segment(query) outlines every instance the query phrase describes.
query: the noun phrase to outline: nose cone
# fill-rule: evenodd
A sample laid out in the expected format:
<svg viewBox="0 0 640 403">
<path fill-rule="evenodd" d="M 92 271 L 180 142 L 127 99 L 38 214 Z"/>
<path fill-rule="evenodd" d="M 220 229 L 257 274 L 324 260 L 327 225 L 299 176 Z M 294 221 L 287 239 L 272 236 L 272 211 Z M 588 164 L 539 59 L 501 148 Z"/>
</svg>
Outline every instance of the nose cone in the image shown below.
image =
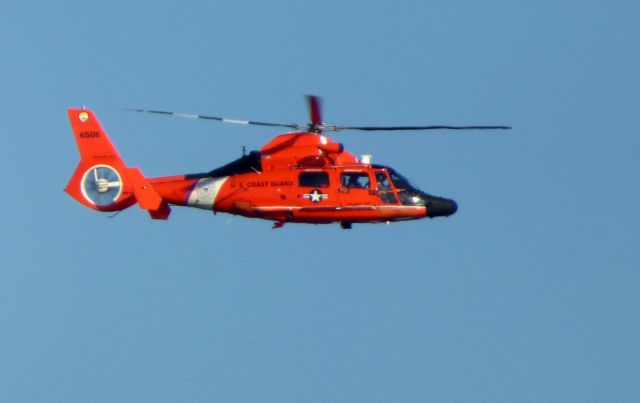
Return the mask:
<svg viewBox="0 0 640 403">
<path fill-rule="evenodd" d="M 449 216 L 455 213 L 458 207 L 456 202 L 454 200 L 438 197 L 433 196 L 429 196 L 426 200 L 427 217 L 434 218 L 434 217 Z"/>
</svg>

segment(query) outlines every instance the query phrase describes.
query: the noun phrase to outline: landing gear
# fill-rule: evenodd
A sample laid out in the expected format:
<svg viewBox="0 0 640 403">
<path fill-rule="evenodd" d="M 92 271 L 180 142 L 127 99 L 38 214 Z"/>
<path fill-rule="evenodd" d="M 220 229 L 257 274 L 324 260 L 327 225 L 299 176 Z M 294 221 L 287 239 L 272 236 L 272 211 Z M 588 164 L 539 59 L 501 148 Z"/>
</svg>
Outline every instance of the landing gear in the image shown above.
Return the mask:
<svg viewBox="0 0 640 403">
<path fill-rule="evenodd" d="M 341 221 L 340 224 L 341 228 L 344 229 L 352 229 L 352 222 L 348 221 Z"/>
</svg>

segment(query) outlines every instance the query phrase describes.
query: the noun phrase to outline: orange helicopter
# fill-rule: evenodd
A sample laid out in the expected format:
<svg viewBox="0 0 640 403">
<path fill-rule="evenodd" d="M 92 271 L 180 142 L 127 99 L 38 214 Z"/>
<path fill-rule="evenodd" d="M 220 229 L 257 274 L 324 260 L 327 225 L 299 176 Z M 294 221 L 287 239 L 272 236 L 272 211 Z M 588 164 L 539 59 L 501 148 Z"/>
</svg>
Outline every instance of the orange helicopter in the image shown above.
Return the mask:
<svg viewBox="0 0 640 403">
<path fill-rule="evenodd" d="M 331 140 L 323 132 L 345 130 L 378 131 L 451 129 L 455 130 L 480 129 L 511 129 L 507 126 L 342 126 L 324 124 L 321 117 L 320 100 L 315 96 L 308 96 L 310 123 L 306 125 L 284 124 L 228 119 L 219 117 L 150 110 L 132 109 L 134 111 L 239 124 L 290 128 L 291 132 L 278 135 L 261 148 L 212 171 L 201 173 L 152 178 L 146 178 L 138 168 L 128 167 L 123 161 L 93 112 L 87 109 L 68 109 L 68 114 L 80 154 L 81 160 L 64 190 L 84 206 L 103 212 L 121 211 L 136 203 L 154 219 L 167 219 L 171 211 L 170 205 L 191 207 L 273 221 L 273 228 L 280 228 L 286 223 L 303 223 L 318 224 L 339 223 L 343 229 L 350 229 L 353 223 L 377 223 L 450 216 L 458 210 L 454 200 L 427 194 L 411 184 L 408 180 L 389 166 L 371 164 L 369 156 L 359 159 L 345 150 L 342 144 Z"/>
</svg>

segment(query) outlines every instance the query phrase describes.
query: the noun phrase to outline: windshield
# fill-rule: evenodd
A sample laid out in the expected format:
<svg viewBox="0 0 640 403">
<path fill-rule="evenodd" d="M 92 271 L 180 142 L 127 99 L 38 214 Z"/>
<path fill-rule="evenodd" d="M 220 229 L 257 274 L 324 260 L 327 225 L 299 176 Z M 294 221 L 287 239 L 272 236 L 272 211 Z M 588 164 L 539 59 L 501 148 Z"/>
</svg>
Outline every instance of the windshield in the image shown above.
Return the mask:
<svg viewBox="0 0 640 403">
<path fill-rule="evenodd" d="M 408 179 L 401 175 L 391 168 L 387 168 L 391 179 L 396 189 L 401 190 L 419 190 L 411 184 Z"/>
<path fill-rule="evenodd" d="M 425 205 L 424 193 L 410 183 L 409 180 L 391 168 L 387 168 L 391 180 L 397 191 L 401 202 L 404 205 L 421 206 Z"/>
</svg>

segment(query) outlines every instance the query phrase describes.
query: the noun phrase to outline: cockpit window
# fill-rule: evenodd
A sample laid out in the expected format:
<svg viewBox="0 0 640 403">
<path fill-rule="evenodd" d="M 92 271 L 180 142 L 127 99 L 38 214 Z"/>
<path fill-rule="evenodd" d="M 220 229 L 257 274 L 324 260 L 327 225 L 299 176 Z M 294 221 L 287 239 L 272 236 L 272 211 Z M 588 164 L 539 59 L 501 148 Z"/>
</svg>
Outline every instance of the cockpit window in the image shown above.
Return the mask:
<svg viewBox="0 0 640 403">
<path fill-rule="evenodd" d="M 364 172 L 343 172 L 341 176 L 341 180 L 342 186 L 349 188 L 368 189 L 370 185 L 370 181 L 368 173 Z"/>
<path fill-rule="evenodd" d="M 393 190 L 389 181 L 386 173 L 381 170 L 375 171 L 375 178 L 376 178 L 378 194 L 382 203 L 387 204 L 397 204 L 398 201 Z"/>
<path fill-rule="evenodd" d="M 379 171 L 375 173 L 378 189 L 378 190 L 383 191 L 391 190 L 391 186 L 388 179 L 386 174 L 382 171 Z"/>
<path fill-rule="evenodd" d="M 304 172 L 300 173 L 299 178 L 299 182 L 300 186 L 307 187 L 329 187 L 329 177 L 327 172 L 319 171 L 312 171 L 310 172 Z"/>
</svg>

